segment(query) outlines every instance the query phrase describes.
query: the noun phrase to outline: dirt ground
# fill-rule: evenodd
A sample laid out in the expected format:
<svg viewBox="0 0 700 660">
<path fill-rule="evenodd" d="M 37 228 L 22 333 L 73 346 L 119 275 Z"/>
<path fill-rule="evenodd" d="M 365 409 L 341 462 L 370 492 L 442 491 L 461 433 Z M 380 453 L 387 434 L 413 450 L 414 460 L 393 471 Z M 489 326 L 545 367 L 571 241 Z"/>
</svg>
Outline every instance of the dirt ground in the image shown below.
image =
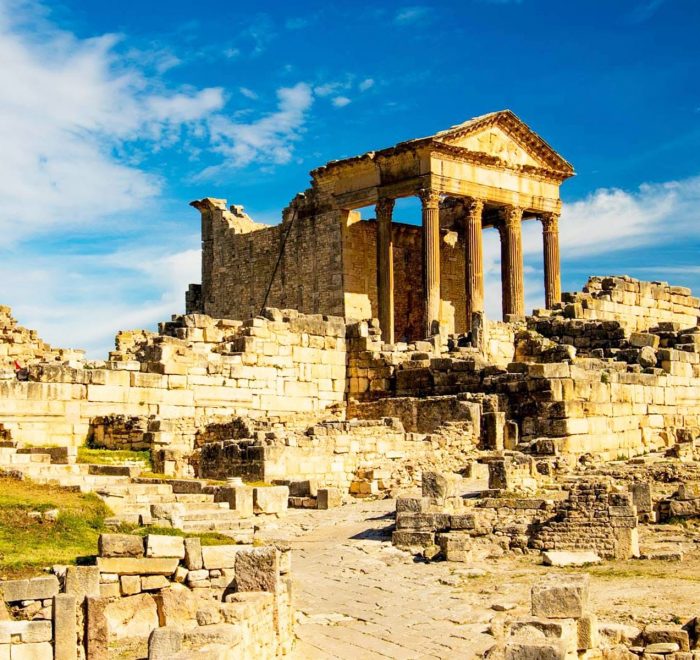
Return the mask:
<svg viewBox="0 0 700 660">
<path fill-rule="evenodd" d="M 330 511 L 290 510 L 286 518 L 267 522 L 261 534 L 265 538 L 286 540 L 292 544 L 297 641 L 292 659 L 437 658 L 477 658 L 493 644 L 504 619 L 528 615 L 530 586 L 544 574 L 554 571 L 587 571 L 591 576 L 591 609 L 601 620 L 640 626 L 649 622 L 681 623 L 700 614 L 700 557 L 690 531 L 677 526 L 659 526 L 641 529 L 642 550 L 647 546 L 685 550 L 682 561 L 638 560 L 607 562 L 582 569 L 554 569 L 541 565 L 539 555 L 488 557 L 469 564 L 442 561 L 424 562 L 390 545 L 394 500 L 360 501 Z"/>
</svg>

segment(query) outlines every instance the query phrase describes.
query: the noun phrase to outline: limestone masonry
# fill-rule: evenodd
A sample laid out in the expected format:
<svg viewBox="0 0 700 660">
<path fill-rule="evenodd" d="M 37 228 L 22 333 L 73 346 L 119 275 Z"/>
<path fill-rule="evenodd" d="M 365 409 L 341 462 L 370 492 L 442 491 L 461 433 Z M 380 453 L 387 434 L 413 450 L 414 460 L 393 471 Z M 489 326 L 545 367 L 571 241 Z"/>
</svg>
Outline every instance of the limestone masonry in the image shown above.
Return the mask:
<svg viewBox="0 0 700 660">
<path fill-rule="evenodd" d="M 0 658 L 107 659 L 114 644 L 135 643 L 133 658 L 269 657 L 290 652 L 293 634 L 288 546 L 261 544 L 260 532 L 292 508 L 330 510 L 357 499 L 395 498 L 391 543 L 427 561 L 470 563 L 505 556 L 536 555 L 553 567 L 637 559 L 680 560 L 679 551 L 662 552 L 644 536 L 666 524 L 700 517 L 700 300 L 687 288 L 617 276 L 591 277 L 579 292 L 561 292 L 558 240 L 559 188 L 574 168 L 508 110 L 479 117 L 431 136 L 330 163 L 311 172 L 311 188 L 293 198 L 276 227 L 255 223 L 240 206 L 209 197 L 193 202 L 202 222 L 202 280 L 186 293 L 186 312 L 160 324 L 157 331 L 121 330 L 106 361 L 88 361 L 81 351 L 50 347 L 0 306 L 0 468 L 4 476 L 93 491 L 110 506 L 112 528 L 153 526 L 191 533 L 218 531 L 236 545 L 202 547 L 198 538 L 104 534 L 95 566 L 59 567 L 39 581 L 0 582 L 11 616 L 0 624 Z M 605 645 L 589 606 L 586 576 L 538 582 L 532 589 L 532 617 L 492 626 L 492 658 L 632 658 L 685 660 L 700 657 L 697 629 L 664 629 Z M 531 219 L 542 223 L 546 307 L 525 314 L 521 225 Z M 485 318 L 482 232 L 496 227 L 501 239 L 503 320 Z M 77 449 L 83 447 L 151 452 L 153 474 L 133 464 L 93 465 L 76 461 Z M 422 200 L 422 227 L 393 222 L 394 200 L 412 195 Z M 370 206 L 374 217 L 364 220 L 359 209 Z"/>
</svg>

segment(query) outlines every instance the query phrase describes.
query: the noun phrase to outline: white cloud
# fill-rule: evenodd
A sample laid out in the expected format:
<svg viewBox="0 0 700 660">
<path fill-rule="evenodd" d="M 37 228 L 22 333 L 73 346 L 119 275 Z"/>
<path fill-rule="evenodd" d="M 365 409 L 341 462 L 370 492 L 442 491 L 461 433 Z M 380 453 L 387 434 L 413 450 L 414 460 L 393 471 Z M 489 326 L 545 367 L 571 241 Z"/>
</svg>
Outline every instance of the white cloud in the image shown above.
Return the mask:
<svg viewBox="0 0 700 660">
<path fill-rule="evenodd" d="M 366 91 L 370 89 L 375 85 L 375 81 L 371 78 L 367 78 L 359 83 L 358 88 L 362 92 Z"/>
<path fill-rule="evenodd" d="M 425 6 L 408 6 L 398 10 L 394 18 L 395 24 L 404 25 L 411 24 L 424 19 L 429 15 L 430 9 Z"/>
<path fill-rule="evenodd" d="M 346 106 L 351 103 L 351 99 L 345 96 L 337 96 L 332 99 L 333 106 L 337 108 L 341 108 Z"/>
<path fill-rule="evenodd" d="M 24 32 L 13 22 L 15 3 L 0 2 L 0 114 L 0 142 L 3 154 L 0 160 L 0 197 L 3 201 L 0 217 L 0 245 L 15 242 L 35 232 L 95 223 L 111 215 L 137 209 L 160 192 L 160 178 L 116 157 L 115 153 L 137 139 L 171 142 L 181 129 L 195 127 L 224 105 L 222 89 L 217 88 L 164 91 L 135 68 L 126 66 L 114 53 L 120 38 L 112 34 L 81 41 L 70 34 L 41 24 L 39 34 Z"/>
<path fill-rule="evenodd" d="M 201 176 L 206 177 L 228 168 L 244 167 L 255 161 L 276 164 L 287 164 L 292 158 L 294 143 L 299 140 L 306 118 L 306 114 L 313 102 L 313 92 L 307 83 L 299 83 L 292 87 L 282 88 L 277 91 L 278 105 L 276 110 L 251 123 L 238 123 L 220 115 L 213 117 L 210 122 L 212 149 L 226 157 L 223 164 L 206 168 Z"/>
<path fill-rule="evenodd" d="M 246 87 L 240 87 L 239 92 L 245 97 L 252 100 L 257 100 L 259 97 L 257 93 L 250 89 Z"/>
</svg>

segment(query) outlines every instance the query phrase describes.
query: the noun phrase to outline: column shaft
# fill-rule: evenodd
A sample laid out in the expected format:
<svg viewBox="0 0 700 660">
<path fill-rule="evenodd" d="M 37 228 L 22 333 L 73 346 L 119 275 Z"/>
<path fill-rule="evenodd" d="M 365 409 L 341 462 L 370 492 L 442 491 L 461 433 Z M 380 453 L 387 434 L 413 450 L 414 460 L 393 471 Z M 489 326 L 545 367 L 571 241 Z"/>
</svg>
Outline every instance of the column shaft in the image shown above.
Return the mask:
<svg viewBox="0 0 700 660">
<path fill-rule="evenodd" d="M 423 244 L 423 263 L 425 303 L 425 328 L 426 336 L 430 337 L 439 333 L 440 291 L 440 237 L 439 214 L 439 193 L 431 189 L 424 189 L 419 192 L 422 203 Z"/>
<path fill-rule="evenodd" d="M 502 270 L 503 306 L 504 316 L 511 315 L 524 316 L 524 292 L 523 269 L 522 238 L 521 231 L 522 209 L 515 207 L 505 207 L 503 211 L 503 229 L 501 234 L 502 242 Z"/>
<path fill-rule="evenodd" d="M 393 260 L 392 215 L 395 200 L 389 198 L 381 198 L 376 205 L 377 235 L 377 276 L 378 298 L 378 314 L 383 341 L 388 344 L 393 344 L 395 331 L 394 326 L 394 283 Z"/>
<path fill-rule="evenodd" d="M 483 248 L 482 224 L 483 200 L 471 199 L 466 202 L 465 231 L 465 255 L 466 277 L 465 285 L 466 293 L 466 323 L 467 329 L 471 329 L 471 321 L 473 312 L 483 312 L 484 308 Z"/>
<path fill-rule="evenodd" d="M 541 215 L 541 219 L 543 226 L 543 252 L 545 287 L 545 305 L 547 309 L 552 309 L 555 305 L 561 301 L 561 278 L 558 229 L 558 215 L 553 213 L 550 213 Z"/>
</svg>

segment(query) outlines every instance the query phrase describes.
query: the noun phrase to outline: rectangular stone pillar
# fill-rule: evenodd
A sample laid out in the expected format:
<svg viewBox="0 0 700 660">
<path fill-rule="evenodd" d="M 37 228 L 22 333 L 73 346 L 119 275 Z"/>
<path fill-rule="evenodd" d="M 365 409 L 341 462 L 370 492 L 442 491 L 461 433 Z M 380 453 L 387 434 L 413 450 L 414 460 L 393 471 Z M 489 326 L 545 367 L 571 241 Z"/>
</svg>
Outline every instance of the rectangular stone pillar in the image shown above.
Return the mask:
<svg viewBox="0 0 700 660">
<path fill-rule="evenodd" d="M 558 215 L 554 213 L 541 214 L 541 220 L 543 227 L 543 254 L 545 285 L 545 305 L 547 309 L 552 309 L 557 303 L 561 302 L 561 276 L 559 247 L 558 224 Z"/>
<path fill-rule="evenodd" d="M 378 298 L 378 313 L 383 342 L 387 344 L 393 344 L 395 331 L 394 326 L 394 282 L 393 259 L 392 214 L 395 201 L 389 198 L 381 198 L 376 205 L 377 235 L 377 276 Z"/>
<path fill-rule="evenodd" d="M 53 621 L 54 643 L 54 657 L 58 660 L 77 660 L 77 645 L 78 641 L 77 628 L 77 609 L 75 596 L 68 594 L 57 594 L 53 600 Z"/>
<path fill-rule="evenodd" d="M 501 248 L 502 259 L 501 263 L 503 299 L 503 310 L 504 318 L 509 315 L 524 316 L 524 288 L 522 242 L 521 226 L 523 209 L 508 206 L 502 209 Z"/>
<path fill-rule="evenodd" d="M 465 231 L 466 303 L 466 329 L 471 330 L 473 312 L 484 312 L 483 246 L 482 225 L 483 200 L 475 199 L 466 200 Z"/>
<path fill-rule="evenodd" d="M 440 236 L 439 213 L 439 192 L 432 189 L 422 189 L 419 194 L 422 204 L 423 246 L 423 261 L 425 308 L 425 332 L 427 338 L 439 333 L 440 292 Z"/>
</svg>

